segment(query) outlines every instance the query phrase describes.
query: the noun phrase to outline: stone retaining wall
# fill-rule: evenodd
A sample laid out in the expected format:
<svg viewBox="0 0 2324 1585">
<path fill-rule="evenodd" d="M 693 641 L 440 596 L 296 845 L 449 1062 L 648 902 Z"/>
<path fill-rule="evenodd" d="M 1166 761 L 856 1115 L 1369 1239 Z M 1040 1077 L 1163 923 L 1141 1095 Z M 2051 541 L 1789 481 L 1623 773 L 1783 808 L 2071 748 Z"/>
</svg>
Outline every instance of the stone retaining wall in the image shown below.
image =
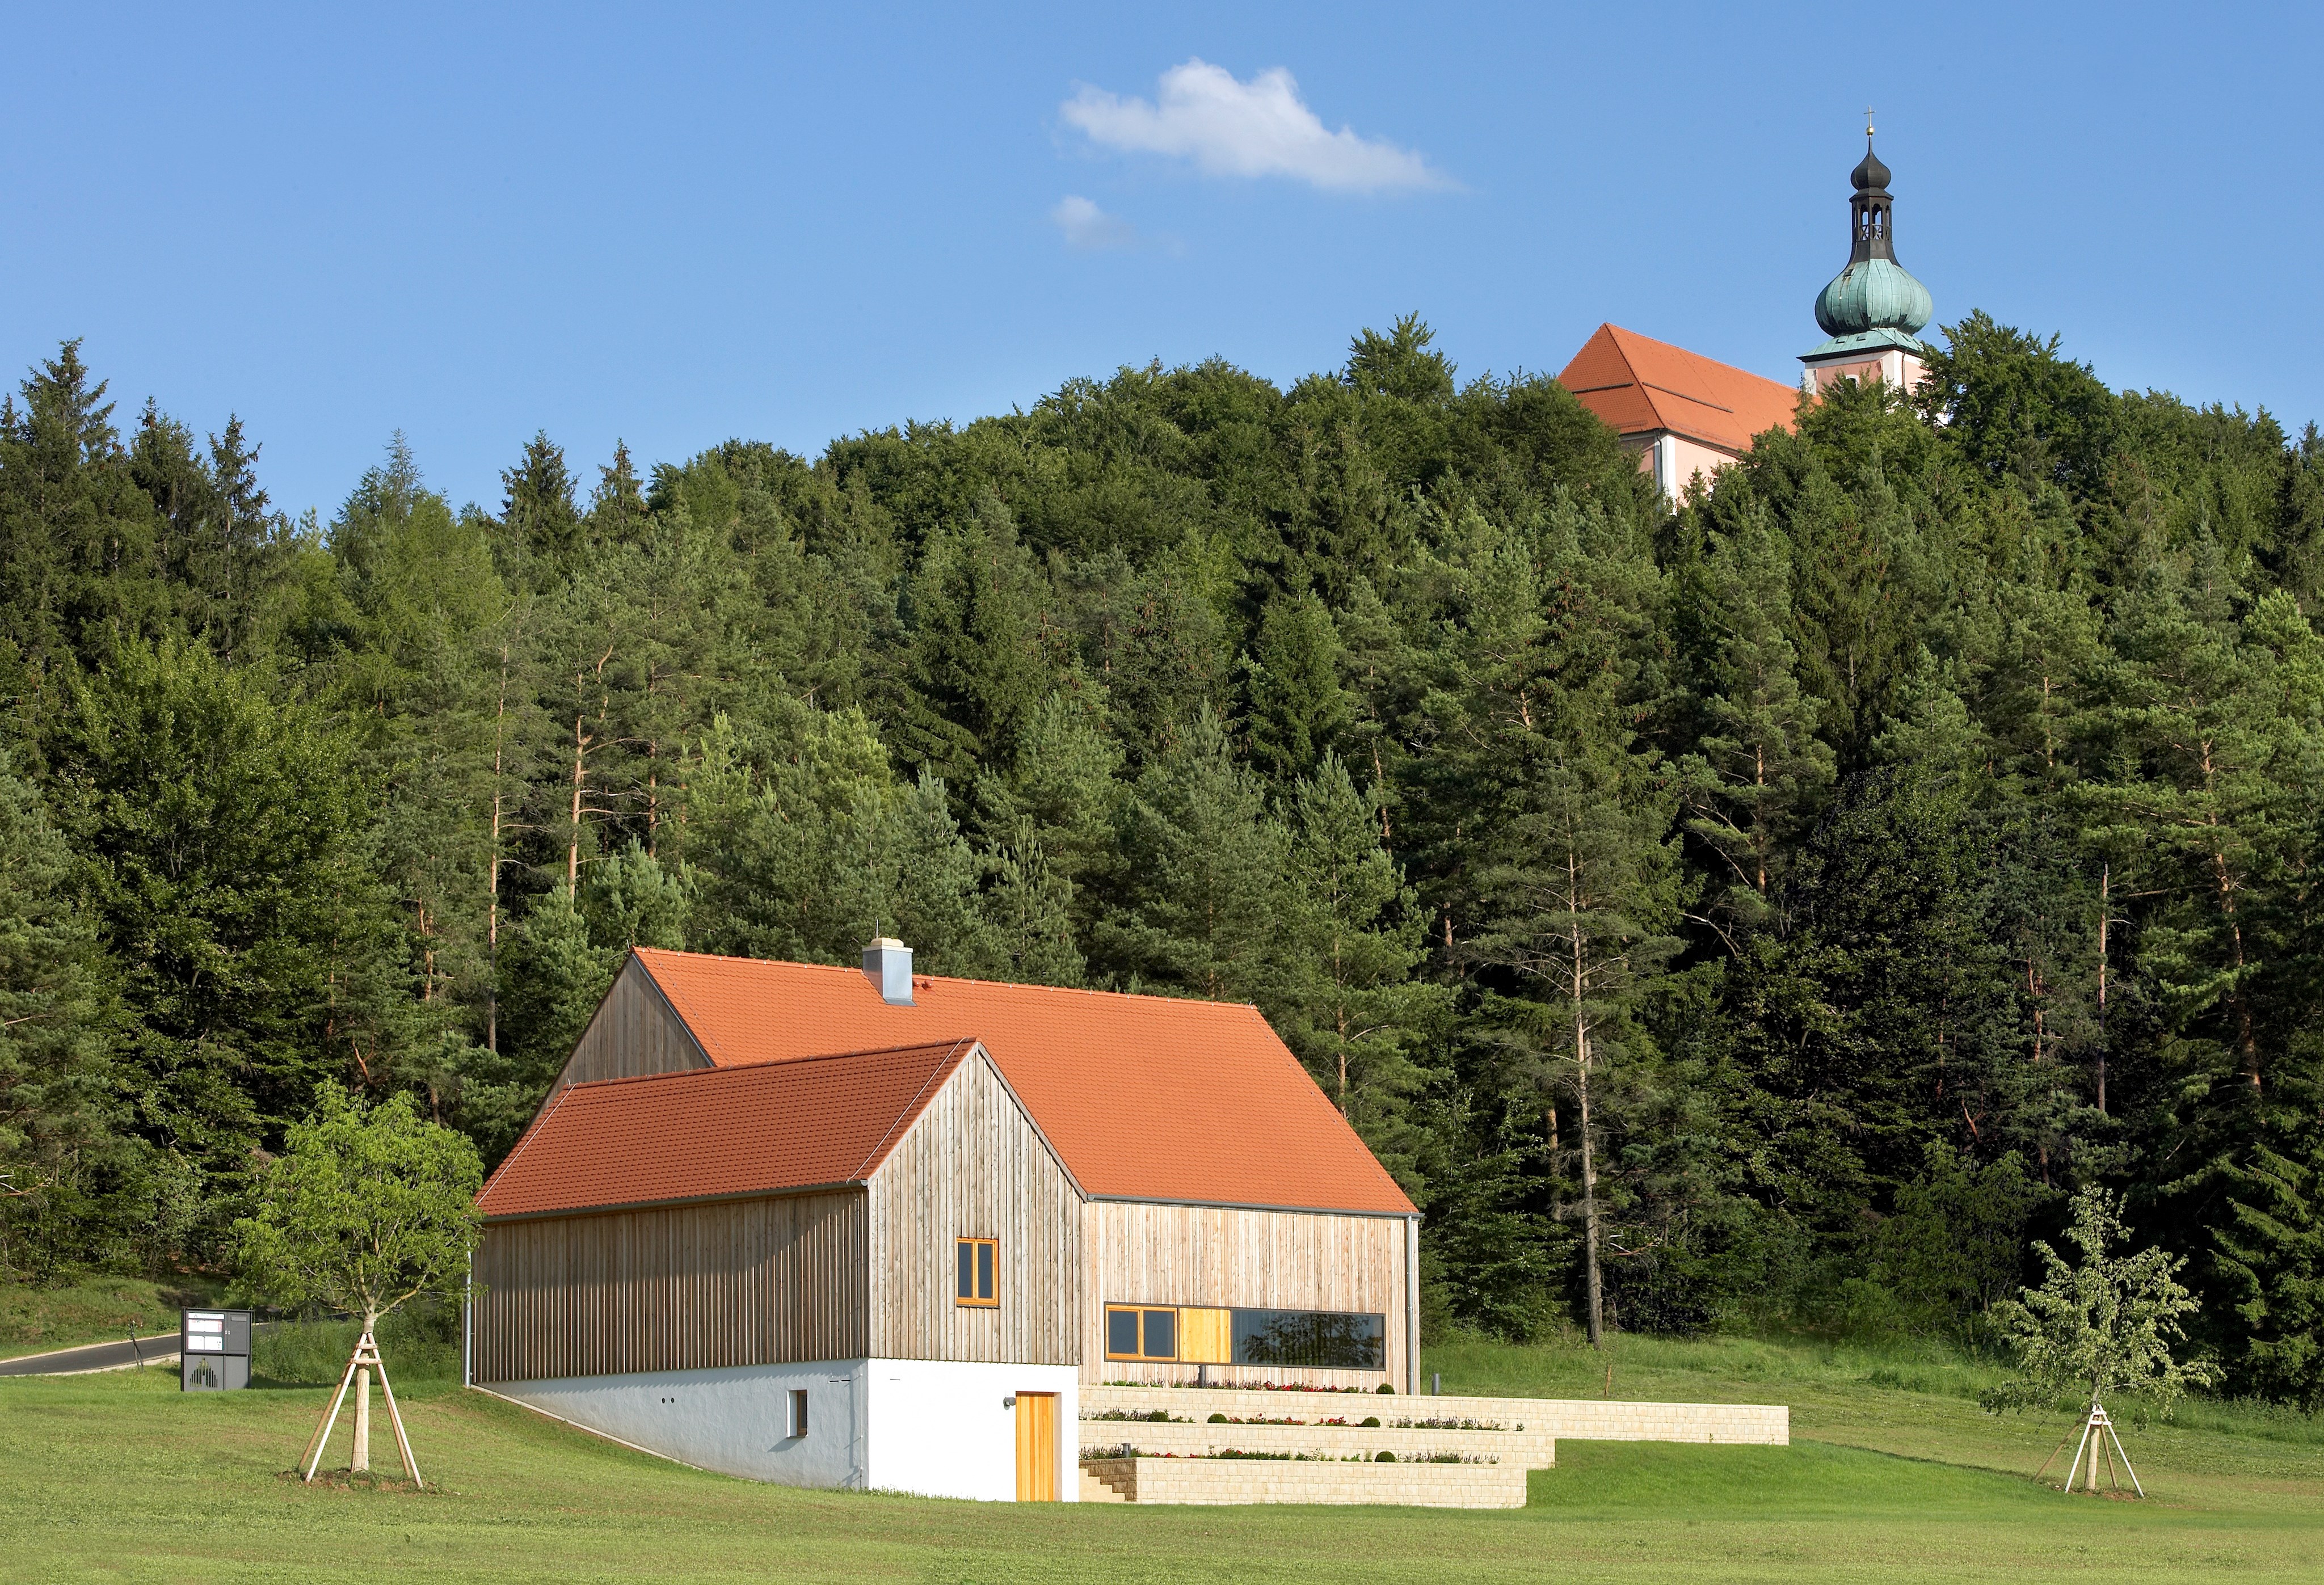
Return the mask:
<svg viewBox="0 0 2324 1585">
<path fill-rule="evenodd" d="M 1415 1506 L 1474 1508 L 1522 1507 L 1526 1501 L 1526 1470 L 1518 1465 L 1448 1465 L 1314 1462 L 1278 1461 L 1135 1458 L 1084 1461 L 1083 1469 L 1134 1502 L 1215 1505 L 1282 1503 Z"/>
<path fill-rule="evenodd" d="M 1125 1442 L 1141 1453 L 1201 1457 L 1230 1449 L 1251 1451 L 1320 1454 L 1335 1458 L 1388 1451 L 1405 1457 L 1447 1452 L 1483 1455 L 1523 1468 L 1551 1468 L 1554 1462 L 1554 1439 L 1542 1432 L 1492 1432 L 1388 1427 L 1185 1424 L 1083 1420 L 1077 1428 L 1084 1457 L 1107 1456 Z"/>
<path fill-rule="evenodd" d="M 1331 1416 L 1397 1418 L 1467 1418 L 1488 1421 L 1557 1439 L 1787 1445 L 1790 1415 L 1786 1405 L 1738 1405 L 1322 1393 L 1217 1388 L 1128 1387 L 1084 1385 L 1079 1405 L 1084 1416 L 1112 1409 L 1140 1411 L 1158 1408 L 1204 1423 L 1210 1413 L 1316 1421 Z M 1102 1422 L 1123 1430 L 1113 1441 L 1136 1440 L 1137 1422 Z M 1084 1441 L 1095 1441 L 1084 1422 Z"/>
</svg>

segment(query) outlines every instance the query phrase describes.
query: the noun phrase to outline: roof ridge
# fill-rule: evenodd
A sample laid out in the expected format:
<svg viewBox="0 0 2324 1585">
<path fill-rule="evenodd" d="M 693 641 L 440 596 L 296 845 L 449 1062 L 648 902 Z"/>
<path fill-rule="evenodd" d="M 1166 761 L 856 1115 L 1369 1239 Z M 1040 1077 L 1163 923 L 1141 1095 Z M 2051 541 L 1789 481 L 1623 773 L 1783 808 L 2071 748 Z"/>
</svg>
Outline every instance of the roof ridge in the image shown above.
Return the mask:
<svg viewBox="0 0 2324 1585">
<path fill-rule="evenodd" d="M 819 1063 L 955 1046 L 962 1040 L 978 1040 L 978 1036 L 960 1036 L 948 1038 L 908 1042 L 893 1046 L 847 1049 L 791 1057 L 764 1058 L 753 1061 L 715 1064 L 706 1067 L 669 1070 L 653 1074 L 621 1075 L 577 1082 L 567 1086 L 558 1098 L 580 1089 L 652 1083 L 659 1081 L 746 1073 L 770 1067 L 793 1067 Z"/>
<path fill-rule="evenodd" d="M 1070 997 L 1111 998 L 1144 1003 L 1160 1003 L 1257 1010 L 1255 1003 L 1143 991 L 1129 991 L 1096 987 L 1056 986 L 1036 982 L 923 973 L 916 970 L 913 975 L 915 981 L 989 987 Z M 688 958 L 743 964 L 761 969 L 807 969 L 852 975 L 861 972 L 848 965 L 816 963 L 796 960 L 767 959 L 661 948 L 635 947 L 631 950 L 641 954 L 650 952 L 665 958 Z"/>
</svg>

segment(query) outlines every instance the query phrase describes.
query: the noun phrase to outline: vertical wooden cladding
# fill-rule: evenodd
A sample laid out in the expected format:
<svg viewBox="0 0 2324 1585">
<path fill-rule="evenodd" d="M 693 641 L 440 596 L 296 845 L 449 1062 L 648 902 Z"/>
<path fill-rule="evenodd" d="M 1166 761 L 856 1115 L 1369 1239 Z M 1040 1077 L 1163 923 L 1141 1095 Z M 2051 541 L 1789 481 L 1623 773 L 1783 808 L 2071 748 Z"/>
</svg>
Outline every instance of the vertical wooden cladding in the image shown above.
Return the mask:
<svg viewBox="0 0 2324 1585">
<path fill-rule="evenodd" d="M 872 1353 L 883 1358 L 1054 1364 L 1077 1362 L 1083 1304 L 1076 1278 L 1081 1264 L 1082 1211 L 1079 1194 L 987 1057 L 981 1051 L 962 1064 L 872 1176 L 869 1191 Z M 963 1306 L 954 1303 L 954 1239 L 965 1237 L 996 1239 L 999 1246 L 998 1304 L 992 1308 Z"/>
<path fill-rule="evenodd" d="M 476 1255 L 475 1276 L 484 1290 L 473 1312 L 475 1379 L 491 1382 L 844 1359 L 866 1353 L 865 1195 L 853 1190 L 487 1224 Z"/>
<path fill-rule="evenodd" d="M 1404 1383 L 1409 1328 L 1405 1285 L 1406 1221 L 1401 1218 L 1092 1200 L 1086 1206 L 1083 1266 L 1090 1305 L 1081 1345 L 1082 1379 L 1169 1382 L 1194 1378 L 1191 1364 L 1136 1364 L 1105 1359 L 1102 1308 L 1106 1303 L 1364 1312 L 1385 1316 L 1387 1381 Z M 1302 1378 L 1322 1385 L 1375 1385 L 1383 1373 L 1341 1370 L 1268 1371 L 1269 1378 Z"/>
<path fill-rule="evenodd" d="M 641 963 L 632 956 L 622 968 L 576 1046 L 549 1094 L 550 1100 L 570 1084 L 611 1078 L 632 1077 L 710 1066 L 706 1055 L 669 1004 Z"/>
</svg>

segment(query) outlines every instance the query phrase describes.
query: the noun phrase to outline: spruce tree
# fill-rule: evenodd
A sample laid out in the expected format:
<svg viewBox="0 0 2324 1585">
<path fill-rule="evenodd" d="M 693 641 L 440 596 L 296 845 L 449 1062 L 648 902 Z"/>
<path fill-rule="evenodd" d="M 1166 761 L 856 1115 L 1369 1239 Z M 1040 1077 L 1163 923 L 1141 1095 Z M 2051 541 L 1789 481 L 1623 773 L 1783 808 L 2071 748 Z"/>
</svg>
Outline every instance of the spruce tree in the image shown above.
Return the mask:
<svg viewBox="0 0 2324 1585">
<path fill-rule="evenodd" d="M 115 1132 L 121 1121 L 115 1049 L 122 1032 L 112 974 L 81 898 L 81 864 L 52 822 L 37 788 L 14 774 L 0 756 L 0 1274 L 15 1280 L 38 1280 L 112 1253 L 125 1210 L 134 1214 L 134 1166 Z M 127 1191 L 128 1208 L 115 1203 Z"/>
<path fill-rule="evenodd" d="M 543 432 L 537 432 L 517 464 L 502 474 L 505 493 L 500 520 L 508 536 L 528 561 L 541 571 L 569 569 L 583 548 L 583 521 L 574 502 L 575 486 L 563 453 Z"/>
<path fill-rule="evenodd" d="M 1350 717 L 1349 703 L 1338 677 L 1342 646 L 1329 611 L 1313 590 L 1270 600 L 1260 618 L 1254 653 L 1244 657 L 1241 670 L 1253 762 L 1278 785 L 1287 786 L 1310 773 L 1335 743 Z"/>
<path fill-rule="evenodd" d="M 1124 898 L 1094 933 L 1102 960 L 1119 980 L 1213 1000 L 1272 1002 L 1279 987 L 1279 965 L 1292 946 L 1282 926 L 1287 834 L 1268 807 L 1257 778 L 1237 760 L 1219 716 L 1205 707 L 1189 726 L 1181 742 L 1148 764 L 1121 815 Z"/>
<path fill-rule="evenodd" d="M 1360 793 L 1346 767 L 1328 750 L 1314 774 L 1297 785 L 1292 802 L 1292 840 L 1288 856 L 1286 906 L 1296 939 L 1274 1013 L 1277 1027 L 1342 1110 L 1379 1147 L 1406 1155 L 1411 1147 L 1396 1126 L 1425 1075 L 1412 1054 L 1448 1003 L 1445 989 L 1411 977 L 1425 953 L 1425 916 L 1380 839 L 1376 798 Z"/>
<path fill-rule="evenodd" d="M 1694 615 L 1708 649 L 1694 694 L 1703 729 L 1685 769 L 1692 816 L 1687 825 L 1716 858 L 1725 913 L 1744 922 L 1764 919 L 1782 862 L 1835 772 L 1831 750 L 1816 736 L 1821 706 L 1798 687 L 1791 640 L 1790 555 L 1763 511 L 1754 510 L 1737 532 L 1723 537 L 1709 558 L 1701 608 Z"/>
</svg>

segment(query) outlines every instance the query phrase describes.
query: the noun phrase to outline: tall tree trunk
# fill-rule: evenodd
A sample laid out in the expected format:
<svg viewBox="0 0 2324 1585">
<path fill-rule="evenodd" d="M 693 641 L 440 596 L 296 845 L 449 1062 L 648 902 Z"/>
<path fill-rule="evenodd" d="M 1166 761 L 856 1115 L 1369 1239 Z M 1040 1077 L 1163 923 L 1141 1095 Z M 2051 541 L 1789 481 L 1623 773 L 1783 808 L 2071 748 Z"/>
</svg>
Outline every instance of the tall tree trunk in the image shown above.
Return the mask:
<svg viewBox="0 0 2324 1585">
<path fill-rule="evenodd" d="M 567 880 L 568 902 L 577 903 L 578 852 L 582 826 L 586 738 L 584 730 L 585 716 L 576 711 L 574 736 L 574 749 L 567 848 L 568 872 Z"/>
<path fill-rule="evenodd" d="M 502 650 L 502 664 L 495 725 L 495 745 L 488 863 L 487 978 L 485 991 L 486 1045 L 488 1052 L 497 1055 L 497 988 L 498 872 L 502 862 L 501 846 L 503 815 L 503 779 L 504 758 L 504 736 L 509 648 L 504 641 Z"/>
<path fill-rule="evenodd" d="M 2102 865 L 2101 886 L 2101 915 L 2098 922 L 2097 1000 L 2098 1040 L 2097 1044 L 2095 1099 L 2096 1108 L 2102 1116 L 2107 1111 L 2107 1019 L 2108 977 L 2108 946 L 2110 920 L 2110 862 Z"/>
<path fill-rule="evenodd" d="M 1588 988 L 1583 937 L 1578 926 L 1571 931 L 1572 1030 L 1576 1067 L 1577 1117 L 1582 1156 L 1587 1286 L 1587 1318 L 1589 1341 L 1592 1348 L 1603 1347 L 1603 1292 L 1600 1252 L 1600 1220 L 1596 1191 L 1590 1090 L 1591 1066 L 1590 1030 L 1584 1000 Z"/>
</svg>

